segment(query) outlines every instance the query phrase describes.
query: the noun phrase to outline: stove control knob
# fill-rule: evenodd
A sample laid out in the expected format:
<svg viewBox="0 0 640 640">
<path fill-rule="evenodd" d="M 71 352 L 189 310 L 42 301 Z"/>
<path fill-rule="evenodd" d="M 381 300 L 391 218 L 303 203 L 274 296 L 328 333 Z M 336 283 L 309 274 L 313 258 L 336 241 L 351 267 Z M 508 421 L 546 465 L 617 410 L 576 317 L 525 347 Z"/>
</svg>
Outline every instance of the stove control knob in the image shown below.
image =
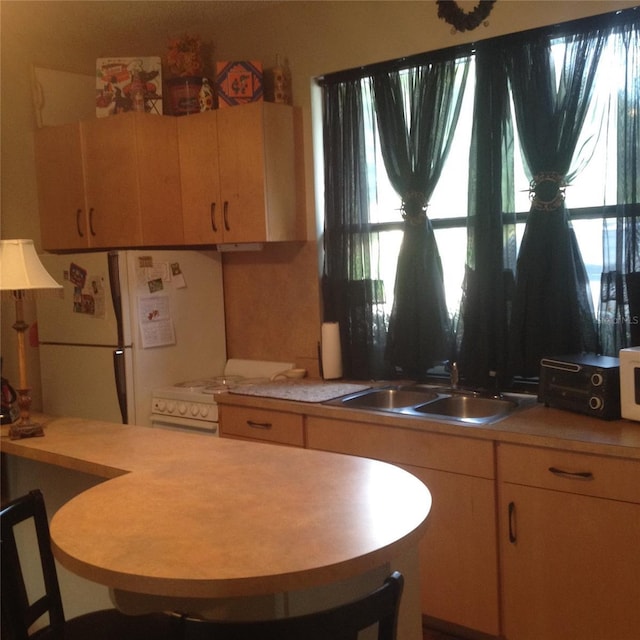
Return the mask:
<svg viewBox="0 0 640 640">
<path fill-rule="evenodd" d="M 185 403 L 184 402 L 180 402 L 178 405 L 178 411 L 181 415 L 185 415 L 187 411 L 187 407 Z"/>
</svg>

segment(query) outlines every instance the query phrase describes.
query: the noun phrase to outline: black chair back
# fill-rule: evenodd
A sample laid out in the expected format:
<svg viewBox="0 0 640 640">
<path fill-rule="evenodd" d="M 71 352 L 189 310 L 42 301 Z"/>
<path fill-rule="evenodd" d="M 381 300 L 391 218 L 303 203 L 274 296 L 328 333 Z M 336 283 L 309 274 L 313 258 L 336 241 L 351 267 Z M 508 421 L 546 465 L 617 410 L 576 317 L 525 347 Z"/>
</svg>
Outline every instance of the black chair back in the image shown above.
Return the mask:
<svg viewBox="0 0 640 640">
<path fill-rule="evenodd" d="M 43 496 L 39 490 L 35 490 L 24 496 L 12 501 L 0 510 L 1 530 L 1 609 L 3 630 L 11 629 L 10 637 L 15 640 L 27 640 L 29 636 L 28 629 L 45 614 L 49 614 L 49 624 L 52 628 L 61 630 L 65 622 L 64 613 L 54 558 L 51 550 L 49 528 Z M 45 593 L 30 603 L 28 596 L 19 549 L 16 539 L 15 530 L 18 525 L 30 520 L 36 534 Z"/>
<path fill-rule="evenodd" d="M 377 640 L 396 640 L 399 605 L 403 588 L 403 576 L 398 572 L 394 572 L 377 590 L 357 600 L 326 610 L 301 616 L 253 622 L 234 622 L 202 620 L 187 617 L 183 619 L 184 630 L 183 635 L 184 640 L 356 640 L 360 632 L 377 624 L 378 628 Z"/>
<path fill-rule="evenodd" d="M 134 616 L 126 615 L 114 608 L 92 611 L 69 619 L 65 618 L 55 562 L 51 547 L 50 533 L 43 495 L 38 489 L 9 503 L 0 510 L 1 532 L 1 640 L 180 640 L 181 622 L 179 617 L 160 613 Z M 22 526 L 29 525 L 35 532 L 41 569 L 44 594 L 40 595 L 42 589 L 30 600 L 21 558 L 28 553 L 34 558 L 34 550 L 24 548 L 23 540 L 31 542 Z M 20 525 L 20 537 L 16 540 L 16 530 Z M 39 622 L 36 629 L 30 629 L 35 622 Z M 36 592 L 35 585 L 31 585 L 32 592 Z"/>
</svg>

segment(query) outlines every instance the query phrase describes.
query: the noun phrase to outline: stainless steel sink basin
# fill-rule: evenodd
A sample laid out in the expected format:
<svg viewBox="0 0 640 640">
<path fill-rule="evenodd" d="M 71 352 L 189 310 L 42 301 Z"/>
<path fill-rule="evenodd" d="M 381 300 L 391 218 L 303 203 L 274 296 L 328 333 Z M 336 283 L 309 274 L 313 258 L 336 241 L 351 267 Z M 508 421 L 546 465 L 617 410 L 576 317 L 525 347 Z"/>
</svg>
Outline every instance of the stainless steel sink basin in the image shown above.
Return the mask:
<svg viewBox="0 0 640 640">
<path fill-rule="evenodd" d="M 451 417 L 464 421 L 494 419 L 512 412 L 519 406 L 516 401 L 507 399 L 464 395 L 453 395 L 446 397 L 441 397 L 433 401 L 420 406 L 415 406 L 414 410 L 419 413 Z"/>
<path fill-rule="evenodd" d="M 389 412 L 399 415 L 427 418 L 440 421 L 476 425 L 489 424 L 501 419 L 523 406 L 535 403 L 535 398 L 518 394 L 507 394 L 499 396 L 487 396 L 468 390 L 421 385 L 395 386 L 369 389 L 325 402 L 330 405 L 376 412 Z"/>
<path fill-rule="evenodd" d="M 377 410 L 395 410 L 409 407 L 413 407 L 438 398 L 438 394 L 434 391 L 390 388 L 381 388 L 379 389 L 371 389 L 361 392 L 340 398 L 336 401 L 331 401 L 331 404 L 338 404 L 346 407 Z"/>
</svg>

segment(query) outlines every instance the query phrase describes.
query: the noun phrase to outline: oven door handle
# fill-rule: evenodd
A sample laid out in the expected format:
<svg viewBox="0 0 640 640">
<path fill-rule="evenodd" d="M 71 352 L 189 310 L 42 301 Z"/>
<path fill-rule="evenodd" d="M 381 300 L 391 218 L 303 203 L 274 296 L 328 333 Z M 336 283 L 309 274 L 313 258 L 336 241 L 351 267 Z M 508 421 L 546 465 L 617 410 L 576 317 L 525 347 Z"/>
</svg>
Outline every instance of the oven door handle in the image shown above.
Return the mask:
<svg viewBox="0 0 640 640">
<path fill-rule="evenodd" d="M 168 416 L 163 414 L 151 414 L 150 419 L 152 428 L 162 428 L 176 430 L 180 430 L 218 435 L 218 423 L 204 420 L 200 420 L 183 417 Z"/>
</svg>

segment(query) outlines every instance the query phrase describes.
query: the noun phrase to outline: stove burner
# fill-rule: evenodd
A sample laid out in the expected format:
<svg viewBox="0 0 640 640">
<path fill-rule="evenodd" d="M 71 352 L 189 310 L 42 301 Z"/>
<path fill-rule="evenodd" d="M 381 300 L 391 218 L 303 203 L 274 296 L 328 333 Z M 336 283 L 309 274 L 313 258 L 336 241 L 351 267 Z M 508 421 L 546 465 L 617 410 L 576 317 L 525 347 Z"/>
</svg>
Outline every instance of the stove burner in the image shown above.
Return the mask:
<svg viewBox="0 0 640 640">
<path fill-rule="evenodd" d="M 240 381 L 243 378 L 240 376 L 222 376 L 216 377 L 181 382 L 174 385 L 175 388 L 183 390 L 188 393 L 211 393 L 229 388 Z"/>
</svg>

